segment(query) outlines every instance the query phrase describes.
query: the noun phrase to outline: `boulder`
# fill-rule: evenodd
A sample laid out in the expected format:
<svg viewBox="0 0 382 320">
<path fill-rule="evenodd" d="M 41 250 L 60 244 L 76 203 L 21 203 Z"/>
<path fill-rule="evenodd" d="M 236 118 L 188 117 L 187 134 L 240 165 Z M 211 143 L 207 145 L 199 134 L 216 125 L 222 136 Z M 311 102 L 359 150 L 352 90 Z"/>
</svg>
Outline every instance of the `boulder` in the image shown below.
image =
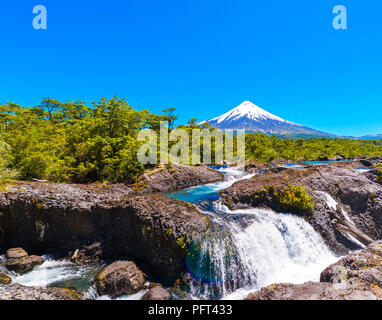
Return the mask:
<svg viewBox="0 0 382 320">
<path fill-rule="evenodd" d="M 132 195 L 125 187 L 118 185 L 81 185 L 29 182 L 21 182 L 0 193 L 0 210 L 3 214 L 0 220 L 5 231 L 3 240 L 0 244 L 0 250 L 20 246 L 29 252 L 41 255 L 48 252 L 57 256 L 72 257 L 77 249 L 86 256 L 95 254 L 98 258 L 115 260 L 121 257 L 129 257 L 140 265 L 146 272 L 159 277 L 167 276 L 176 277 L 184 271 L 184 260 L 190 243 L 198 240 L 209 227 L 210 221 L 191 204 L 159 195 L 141 196 Z M 99 243 L 92 248 L 87 247 L 95 243 Z"/>
<path fill-rule="evenodd" d="M 6 274 L 0 273 L 0 285 L 6 285 L 11 283 L 12 281 L 12 279 L 8 276 Z"/>
<path fill-rule="evenodd" d="M 260 172 L 271 168 L 271 166 L 267 164 L 261 163 L 256 162 L 251 160 L 247 160 L 245 164 L 245 171 L 247 172 L 251 172 L 255 173 L 256 172 Z"/>
<path fill-rule="evenodd" d="M 85 245 L 79 249 L 78 249 L 71 255 L 71 259 L 72 261 L 77 263 L 79 262 L 83 262 L 89 260 L 98 260 L 102 257 L 103 253 L 103 248 L 101 243 L 100 242 L 96 242 L 94 243 L 89 245 Z"/>
<path fill-rule="evenodd" d="M 165 300 L 169 300 L 171 296 L 170 293 L 159 284 L 154 284 L 156 285 L 151 286 L 141 299 L 142 300 L 149 300 L 156 301 Z"/>
<path fill-rule="evenodd" d="M 247 296 L 246 300 L 382 300 L 382 241 L 378 241 L 372 243 L 362 251 L 352 253 L 326 268 L 321 274 L 320 282 L 309 282 L 302 284 L 274 284 L 264 288 Z"/>
<path fill-rule="evenodd" d="M 34 267 L 43 264 L 45 261 L 43 257 L 33 255 L 24 258 L 8 260 L 5 264 L 8 270 L 13 271 L 14 271 L 21 274 L 24 273 L 31 271 Z"/>
<path fill-rule="evenodd" d="M 0 300 L 81 300 L 81 297 L 78 292 L 70 289 L 62 288 L 49 288 L 31 287 L 23 286 L 18 284 L 12 283 L 13 284 L 4 285 L 0 286 Z"/>
<path fill-rule="evenodd" d="M 137 267 L 134 262 L 128 261 L 117 261 L 104 268 L 95 276 L 94 281 L 97 291 L 99 295 L 107 295 L 113 298 L 123 295 L 128 295 L 136 293 L 143 289 L 145 285 L 145 278 L 143 273 Z"/>
<path fill-rule="evenodd" d="M 6 258 L 11 259 L 17 259 L 24 258 L 28 256 L 27 252 L 24 249 L 20 248 L 13 248 L 8 250 L 7 250 L 6 254 Z"/>
</svg>

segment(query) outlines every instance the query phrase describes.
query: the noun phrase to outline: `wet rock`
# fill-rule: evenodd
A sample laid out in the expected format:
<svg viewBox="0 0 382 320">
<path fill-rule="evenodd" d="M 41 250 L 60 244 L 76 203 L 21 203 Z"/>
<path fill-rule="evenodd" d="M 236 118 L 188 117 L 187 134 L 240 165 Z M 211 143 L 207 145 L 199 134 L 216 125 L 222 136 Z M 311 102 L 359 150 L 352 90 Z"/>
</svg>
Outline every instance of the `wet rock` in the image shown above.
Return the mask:
<svg viewBox="0 0 382 320">
<path fill-rule="evenodd" d="M 5 274 L 0 273 L 0 285 L 6 285 L 11 283 L 12 281 L 12 279 L 8 276 Z"/>
<path fill-rule="evenodd" d="M 86 245 L 75 251 L 71 256 L 71 260 L 76 263 L 91 260 L 99 260 L 103 255 L 103 248 L 101 243 L 100 242 L 96 242 L 90 245 Z"/>
<path fill-rule="evenodd" d="M 30 252 L 41 255 L 48 252 L 57 256 L 73 256 L 76 250 L 94 243 L 100 243 L 102 253 L 96 248 L 87 248 L 88 253 L 93 250 L 100 253 L 102 259 L 118 259 L 122 257 L 130 257 L 146 272 L 159 277 L 176 275 L 184 271 L 184 261 L 189 244 L 199 239 L 207 229 L 210 223 L 208 218 L 199 213 L 193 205 L 158 195 L 148 196 L 134 196 L 118 185 L 77 185 L 31 182 L 8 187 L 8 191 L 0 192 L 0 212 L 4 213 L 0 219 L 5 232 L 3 240 L 0 244 L 0 250 L 20 246 Z"/>
<path fill-rule="evenodd" d="M 44 258 L 37 256 L 32 255 L 24 258 L 8 260 L 5 264 L 8 270 L 13 271 L 14 271 L 21 274 L 24 273 L 31 271 L 35 267 L 44 263 Z"/>
<path fill-rule="evenodd" d="M 253 173 L 263 171 L 267 169 L 273 168 L 270 165 L 262 163 L 254 162 L 256 161 L 247 160 L 245 164 L 245 171 L 250 173 L 253 172 Z"/>
<path fill-rule="evenodd" d="M 274 284 L 264 288 L 247 296 L 246 300 L 378 300 L 382 300 L 382 241 L 372 242 L 366 249 L 359 252 L 354 252 L 343 258 L 323 271 L 321 275 L 321 282 L 309 282 L 302 284 Z"/>
<path fill-rule="evenodd" d="M 104 268 L 95 276 L 94 280 L 98 294 L 102 296 L 103 295 L 107 295 L 113 298 L 123 295 L 128 295 L 136 293 L 143 289 L 145 285 L 145 279 L 144 275 L 133 262 L 129 261 L 117 261 Z"/>
<path fill-rule="evenodd" d="M 61 288 L 50 288 L 30 287 L 24 286 L 17 284 L 11 283 L 13 284 L 4 285 L 0 286 L 0 300 L 80 300 L 81 296 L 75 291 L 69 289 Z"/>
<path fill-rule="evenodd" d="M 24 258 L 28 256 L 27 252 L 24 249 L 20 248 L 13 248 L 8 250 L 7 250 L 6 254 L 6 258 L 11 259 L 17 259 Z"/>
<path fill-rule="evenodd" d="M 170 293 L 159 284 L 156 284 L 152 286 L 151 287 L 144 295 L 141 299 L 142 300 L 150 300 L 154 301 L 165 300 L 169 300 L 171 296 Z"/>
<path fill-rule="evenodd" d="M 370 161 L 361 159 L 360 162 L 361 163 L 366 167 L 369 168 L 373 166 L 373 163 Z"/>
<path fill-rule="evenodd" d="M 134 184 L 133 189 L 135 193 L 144 194 L 148 194 L 162 192 L 170 192 L 194 186 L 221 181 L 224 179 L 224 175 L 221 173 L 205 165 L 189 166 L 177 164 L 173 164 L 168 166 L 162 166 L 158 167 L 153 170 L 145 172 L 138 180 L 138 182 Z"/>
<path fill-rule="evenodd" d="M 355 228 L 359 230 L 359 234 L 363 234 L 372 240 L 382 239 L 382 186 L 371 173 L 364 174 L 354 169 L 366 167 L 359 161 L 336 163 L 329 165 L 316 166 L 298 170 L 290 169 L 278 172 L 271 170 L 246 180 L 238 181 L 229 188 L 220 192 L 224 204 L 233 209 L 267 206 L 278 212 L 296 213 L 302 215 L 321 235 L 325 242 L 336 254 L 341 255 L 347 254 L 351 250 L 357 249 L 361 247 L 347 236 L 347 232 L 343 232 L 344 228 L 337 228 L 351 222 Z M 291 185 L 301 186 L 306 190 L 308 195 L 314 199 L 315 205 L 313 210 L 304 210 L 300 212 L 286 211 L 282 209 L 277 201 L 272 201 L 272 195 L 264 191 L 285 188 Z M 330 195 L 339 205 L 335 208 L 330 206 L 322 191 Z M 332 224 L 335 219 L 340 224 Z"/>
</svg>

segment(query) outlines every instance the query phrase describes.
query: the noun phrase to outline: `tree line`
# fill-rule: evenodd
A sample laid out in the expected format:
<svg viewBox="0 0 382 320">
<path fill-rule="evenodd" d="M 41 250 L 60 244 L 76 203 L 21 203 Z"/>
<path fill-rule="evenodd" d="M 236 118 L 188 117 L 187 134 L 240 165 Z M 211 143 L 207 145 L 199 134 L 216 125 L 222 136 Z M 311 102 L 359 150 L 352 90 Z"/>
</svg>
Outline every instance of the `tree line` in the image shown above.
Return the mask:
<svg viewBox="0 0 382 320">
<path fill-rule="evenodd" d="M 93 182 L 113 182 L 134 183 L 145 170 L 154 165 L 141 165 L 137 159 L 137 152 L 142 143 L 137 140 L 138 132 L 143 129 L 150 129 L 160 132 L 160 121 L 168 121 L 168 132 L 174 129 L 177 118 L 174 107 L 164 110 L 162 115 L 153 114 L 147 110 L 136 110 L 123 99 L 116 96 L 110 99 L 103 98 L 88 105 L 84 101 L 64 102 L 45 97 L 39 105 L 32 107 L 24 107 L 12 102 L 0 106 L 0 183 L 10 179 L 19 179 L 26 180 L 37 179 L 64 182 L 84 183 Z M 323 155 L 330 157 L 341 154 L 347 157 L 382 155 L 382 140 L 318 139 L 282 139 L 272 136 L 256 133 L 246 135 L 246 157 L 256 161 L 267 162 L 280 158 L 295 160 L 301 158 L 312 161 Z M 199 127 L 213 129 L 206 123 L 199 125 L 193 117 L 187 124 L 178 127 L 187 129 L 191 134 L 193 128 Z"/>
</svg>

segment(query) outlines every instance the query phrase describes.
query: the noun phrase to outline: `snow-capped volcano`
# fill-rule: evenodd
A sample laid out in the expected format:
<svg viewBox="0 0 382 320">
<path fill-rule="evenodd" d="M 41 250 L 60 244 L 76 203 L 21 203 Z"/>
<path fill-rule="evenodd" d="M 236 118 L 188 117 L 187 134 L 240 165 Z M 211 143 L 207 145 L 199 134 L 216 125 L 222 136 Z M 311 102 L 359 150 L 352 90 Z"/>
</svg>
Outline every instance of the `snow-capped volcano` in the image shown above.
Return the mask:
<svg viewBox="0 0 382 320">
<path fill-rule="evenodd" d="M 218 117 L 212 119 L 207 122 L 211 122 L 210 123 L 215 121 L 219 124 L 225 121 L 233 121 L 243 119 L 249 119 L 257 121 L 260 120 L 265 120 L 269 119 L 282 122 L 287 122 L 287 121 L 279 117 L 272 114 L 261 108 L 249 101 L 243 101 L 240 105 L 228 112 Z"/>
<path fill-rule="evenodd" d="M 319 131 L 285 120 L 261 108 L 249 101 L 243 101 L 240 105 L 228 112 L 220 116 L 203 122 L 208 122 L 214 127 L 221 129 L 244 129 L 248 131 L 252 131 L 273 134 L 284 134 L 288 135 L 293 134 L 326 137 L 332 135 Z"/>
</svg>

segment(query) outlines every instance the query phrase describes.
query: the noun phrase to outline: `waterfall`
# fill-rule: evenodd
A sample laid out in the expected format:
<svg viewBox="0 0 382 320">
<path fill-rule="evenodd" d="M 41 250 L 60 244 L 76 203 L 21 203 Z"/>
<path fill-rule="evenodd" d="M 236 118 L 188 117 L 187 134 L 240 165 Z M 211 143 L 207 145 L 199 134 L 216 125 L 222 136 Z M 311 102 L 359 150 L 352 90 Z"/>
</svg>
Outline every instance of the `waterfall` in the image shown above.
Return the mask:
<svg viewBox="0 0 382 320">
<path fill-rule="evenodd" d="M 216 238 L 216 232 L 209 238 L 203 240 L 199 247 L 200 252 L 186 266 L 193 265 L 189 270 L 195 279 L 191 286 L 191 293 L 194 298 L 199 299 L 223 298 L 234 299 L 244 298 L 248 293 L 274 283 L 286 282 L 293 283 L 302 283 L 308 281 L 319 281 L 320 274 L 323 269 L 337 260 L 333 253 L 328 249 L 319 235 L 314 231 L 313 227 L 300 217 L 289 214 L 281 214 L 265 209 L 252 209 L 232 211 L 218 203 L 215 207 L 220 214 L 213 222 L 226 227 L 225 231 L 220 231 L 220 236 Z"/>
</svg>

